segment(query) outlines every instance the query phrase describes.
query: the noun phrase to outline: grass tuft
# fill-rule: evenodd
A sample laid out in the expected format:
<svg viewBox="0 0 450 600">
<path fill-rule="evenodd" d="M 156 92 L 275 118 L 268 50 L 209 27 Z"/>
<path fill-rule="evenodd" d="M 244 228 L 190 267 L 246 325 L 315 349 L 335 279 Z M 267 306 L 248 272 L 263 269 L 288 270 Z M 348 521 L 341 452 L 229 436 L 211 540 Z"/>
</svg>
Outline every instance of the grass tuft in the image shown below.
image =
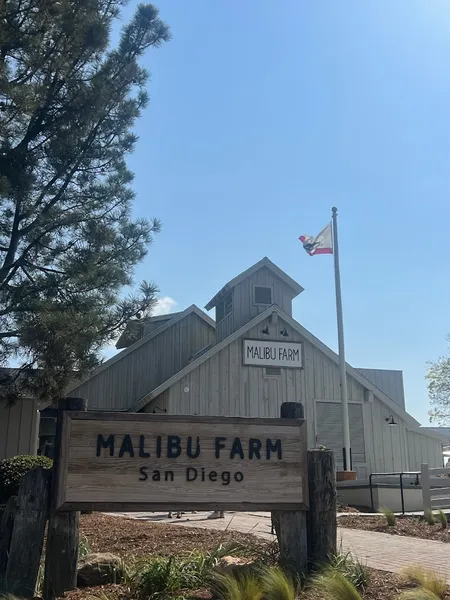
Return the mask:
<svg viewBox="0 0 450 600">
<path fill-rule="evenodd" d="M 438 600 L 437 596 L 428 590 L 422 588 L 418 588 L 420 589 L 411 590 L 404 592 L 399 596 L 398 600 Z"/>
<path fill-rule="evenodd" d="M 264 600 L 295 600 L 296 596 L 296 587 L 293 581 L 279 568 L 273 567 L 265 570 L 263 576 L 262 581 L 264 593 Z"/>
<path fill-rule="evenodd" d="M 317 576 L 312 587 L 320 593 L 320 598 L 324 600 L 363 600 L 354 584 L 342 574 L 331 568 L 324 571 L 321 575 Z"/>
<path fill-rule="evenodd" d="M 444 599 L 446 595 L 447 587 L 446 581 L 433 571 L 427 570 L 420 566 L 413 565 L 403 570 L 401 574 L 407 582 L 420 586 L 421 590 L 424 590 L 434 595 L 435 598 Z"/>
<path fill-rule="evenodd" d="M 424 517 L 428 525 L 433 525 L 436 523 L 436 519 L 431 509 L 426 509 L 424 512 Z"/>
<path fill-rule="evenodd" d="M 401 570 L 401 578 L 407 583 L 420 586 L 426 577 L 425 570 L 422 566 L 418 565 L 411 565 Z"/>
<path fill-rule="evenodd" d="M 78 558 L 82 558 L 90 554 L 91 552 L 91 546 L 89 541 L 87 537 L 85 536 L 80 536 L 79 540 L 78 551 Z"/>
<path fill-rule="evenodd" d="M 352 583 L 356 588 L 364 590 L 368 586 L 370 578 L 367 567 L 356 557 L 350 552 L 344 552 L 341 550 L 331 557 L 330 558 L 329 565 L 325 568 L 325 572 L 331 571 L 342 575 Z"/>
<path fill-rule="evenodd" d="M 261 580 L 256 574 L 245 573 L 238 577 L 231 574 L 216 573 L 213 578 L 212 587 L 215 596 L 220 600 L 261 600 L 263 597 L 263 590 Z"/>
<path fill-rule="evenodd" d="M 209 581 L 213 570 L 223 557 L 243 552 L 241 546 L 237 544 L 220 545 L 209 552 L 204 553 L 195 551 L 183 558 L 153 557 L 137 561 L 132 568 L 124 569 L 124 578 L 137 598 L 148 600 L 164 594 L 168 596 L 183 590 L 194 590 L 206 585 Z"/>
<path fill-rule="evenodd" d="M 442 509 L 439 509 L 437 516 L 437 520 L 438 520 L 440 524 L 442 529 L 446 529 L 448 524 L 447 516 Z"/>
<path fill-rule="evenodd" d="M 384 515 L 388 526 L 391 527 L 395 526 L 396 522 L 396 518 L 395 514 L 391 509 L 387 508 L 380 508 L 378 512 Z"/>
</svg>

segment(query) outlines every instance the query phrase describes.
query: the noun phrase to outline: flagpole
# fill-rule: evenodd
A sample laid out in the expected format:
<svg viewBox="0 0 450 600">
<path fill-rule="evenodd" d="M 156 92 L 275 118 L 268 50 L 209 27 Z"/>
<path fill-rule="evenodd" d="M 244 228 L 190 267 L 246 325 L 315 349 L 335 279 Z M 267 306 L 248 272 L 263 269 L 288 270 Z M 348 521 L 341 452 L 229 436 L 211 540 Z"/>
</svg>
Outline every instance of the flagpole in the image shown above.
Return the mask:
<svg viewBox="0 0 450 600">
<path fill-rule="evenodd" d="M 348 396 L 346 370 L 343 325 L 343 318 L 341 288 L 340 275 L 339 254 L 337 220 L 337 208 L 333 206 L 332 211 L 333 237 L 333 251 L 334 259 L 335 281 L 336 305 L 337 318 L 338 340 L 339 359 L 341 408 L 342 414 L 344 465 L 344 470 L 349 471 L 352 469 L 351 463 L 350 444 L 349 411 L 348 413 Z"/>
</svg>

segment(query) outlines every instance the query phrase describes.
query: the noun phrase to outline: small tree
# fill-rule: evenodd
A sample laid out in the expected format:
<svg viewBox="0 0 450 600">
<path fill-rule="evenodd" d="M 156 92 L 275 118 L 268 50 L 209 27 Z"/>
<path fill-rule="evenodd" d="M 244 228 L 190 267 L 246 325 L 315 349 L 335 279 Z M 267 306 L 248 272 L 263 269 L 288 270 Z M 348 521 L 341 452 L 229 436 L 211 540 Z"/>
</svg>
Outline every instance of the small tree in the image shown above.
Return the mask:
<svg viewBox="0 0 450 600">
<path fill-rule="evenodd" d="M 133 174 L 127 169 L 125 158 L 138 140 L 131 128 L 149 100 L 145 89 L 149 75 L 139 64 L 139 59 L 149 47 L 156 47 L 169 39 L 169 31 L 152 5 L 140 5 L 130 23 L 124 27 L 118 47 L 108 50 L 110 29 L 124 2 L 120 0 L 9 0 L 0 4 L 0 358 L 4 365 L 19 357 L 21 366 L 18 372 L 4 371 L 1 388 L 3 396 L 14 397 L 23 385 L 30 392 L 48 397 L 59 394 L 75 371 L 81 373 L 98 363 L 100 348 L 112 339 L 130 318 L 150 310 L 155 302 L 156 286 L 144 282 L 136 294 L 123 299 L 120 291 L 131 284 L 134 267 L 145 255 L 153 234 L 159 230 L 159 222 L 131 218 Z"/>
<path fill-rule="evenodd" d="M 448 425 L 450 422 L 450 356 L 439 358 L 437 361 L 429 363 L 429 368 L 425 378 L 428 380 L 428 391 L 431 403 L 431 410 L 429 411 L 430 421 L 438 423 L 440 425 Z"/>
</svg>

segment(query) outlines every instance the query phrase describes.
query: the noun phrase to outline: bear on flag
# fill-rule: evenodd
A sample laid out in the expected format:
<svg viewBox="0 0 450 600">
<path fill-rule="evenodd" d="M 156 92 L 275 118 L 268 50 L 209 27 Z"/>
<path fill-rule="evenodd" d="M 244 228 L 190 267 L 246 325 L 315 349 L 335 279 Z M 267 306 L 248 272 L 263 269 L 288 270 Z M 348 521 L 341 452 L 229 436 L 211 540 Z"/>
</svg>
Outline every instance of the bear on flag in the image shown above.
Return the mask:
<svg viewBox="0 0 450 600">
<path fill-rule="evenodd" d="M 301 241 L 306 252 L 311 256 L 318 254 L 333 254 L 332 232 L 331 227 L 331 223 L 326 224 L 328 225 L 315 237 L 306 235 L 299 236 L 299 240 Z"/>
</svg>

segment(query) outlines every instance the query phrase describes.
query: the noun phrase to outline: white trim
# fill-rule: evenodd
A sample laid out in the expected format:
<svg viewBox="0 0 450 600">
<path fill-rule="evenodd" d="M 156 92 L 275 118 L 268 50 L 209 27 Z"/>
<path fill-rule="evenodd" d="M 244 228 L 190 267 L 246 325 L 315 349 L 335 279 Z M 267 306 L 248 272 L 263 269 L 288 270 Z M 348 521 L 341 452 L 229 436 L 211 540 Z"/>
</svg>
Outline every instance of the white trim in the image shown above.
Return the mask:
<svg viewBox="0 0 450 600">
<path fill-rule="evenodd" d="M 185 310 L 177 313 L 172 319 L 166 320 L 163 324 L 152 331 L 130 346 L 126 348 L 103 363 L 89 375 L 68 387 L 65 393 L 66 395 L 79 387 L 111 366 L 153 339 L 161 333 L 165 331 L 191 314 L 195 314 L 204 320 L 204 321 L 215 329 L 215 322 L 195 305 L 192 305 Z"/>
<path fill-rule="evenodd" d="M 242 327 L 214 346 L 206 353 L 191 363 L 153 390 L 144 396 L 129 409 L 130 412 L 137 412 L 151 400 L 218 352 L 234 341 L 241 337 L 249 330 L 256 326 L 267 318 L 274 312 L 284 321 L 300 334 L 305 340 L 314 346 L 336 364 L 340 363 L 338 355 L 286 313 L 278 305 L 274 304 Z M 392 413 L 403 420 L 411 427 L 419 429 L 421 425 L 410 415 L 370 381 L 347 363 L 346 372 L 365 388 L 373 392 L 374 396 L 386 405 Z"/>
</svg>

